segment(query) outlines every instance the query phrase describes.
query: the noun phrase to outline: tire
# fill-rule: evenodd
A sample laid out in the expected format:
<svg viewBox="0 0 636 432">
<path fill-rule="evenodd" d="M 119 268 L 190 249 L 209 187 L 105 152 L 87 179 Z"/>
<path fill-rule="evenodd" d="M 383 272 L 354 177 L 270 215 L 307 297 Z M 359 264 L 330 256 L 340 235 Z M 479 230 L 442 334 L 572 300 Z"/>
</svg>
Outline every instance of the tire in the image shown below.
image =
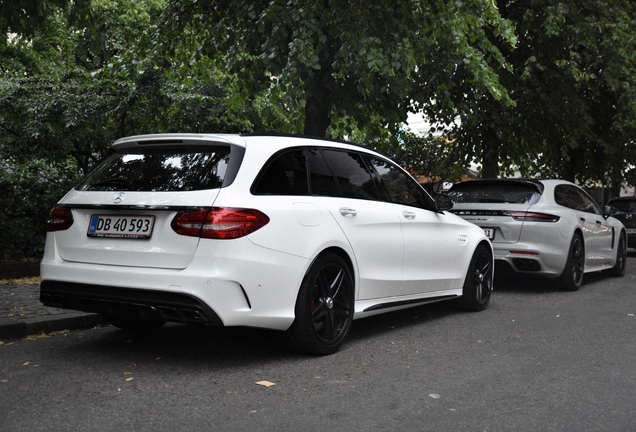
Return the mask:
<svg viewBox="0 0 636 432">
<path fill-rule="evenodd" d="M 159 320 L 145 320 L 134 318 L 130 318 L 117 315 L 107 314 L 102 314 L 103 318 L 110 324 L 121 329 L 135 331 L 147 331 L 157 329 L 164 325 L 167 321 Z"/>
<path fill-rule="evenodd" d="M 468 311 L 482 311 L 486 309 L 490 300 L 493 287 L 493 259 L 491 251 L 486 245 L 480 244 L 476 249 L 471 260 L 464 283 L 462 296 L 457 301 L 458 306 L 463 310 Z"/>
<path fill-rule="evenodd" d="M 347 264 L 339 255 L 332 253 L 325 253 L 317 258 L 311 266 L 300 287 L 295 308 L 295 320 L 288 331 L 288 335 L 294 347 L 302 352 L 314 355 L 325 355 L 332 354 L 338 351 L 349 334 L 353 318 L 354 308 L 354 285 L 352 272 Z"/>
<path fill-rule="evenodd" d="M 623 277 L 625 273 L 627 257 L 627 240 L 625 232 L 621 231 L 617 247 L 616 258 L 616 262 L 614 266 L 606 272 L 611 276 L 616 277 Z"/>
<path fill-rule="evenodd" d="M 564 289 L 568 291 L 577 291 L 582 284 L 584 272 L 585 258 L 585 254 L 583 240 L 580 234 L 575 234 L 571 242 L 565 267 L 562 273 L 557 280 L 557 283 Z"/>
</svg>

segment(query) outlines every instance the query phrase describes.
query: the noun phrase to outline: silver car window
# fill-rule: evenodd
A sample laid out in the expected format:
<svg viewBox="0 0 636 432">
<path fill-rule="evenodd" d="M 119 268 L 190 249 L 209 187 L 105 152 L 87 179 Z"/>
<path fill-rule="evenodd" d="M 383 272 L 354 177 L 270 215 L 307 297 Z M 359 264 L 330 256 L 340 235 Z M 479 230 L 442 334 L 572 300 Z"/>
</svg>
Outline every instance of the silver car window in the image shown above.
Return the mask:
<svg viewBox="0 0 636 432">
<path fill-rule="evenodd" d="M 448 193 L 449 197 L 456 203 L 500 203 L 523 204 L 533 204 L 537 203 L 542 195 L 540 189 L 537 185 L 525 182 L 507 181 L 468 181 L 455 184 Z"/>
<path fill-rule="evenodd" d="M 600 215 L 602 213 L 599 207 L 589 195 L 579 188 L 571 185 L 556 185 L 554 192 L 554 197 L 556 203 L 565 207 L 573 209 L 578 211 Z"/>
</svg>

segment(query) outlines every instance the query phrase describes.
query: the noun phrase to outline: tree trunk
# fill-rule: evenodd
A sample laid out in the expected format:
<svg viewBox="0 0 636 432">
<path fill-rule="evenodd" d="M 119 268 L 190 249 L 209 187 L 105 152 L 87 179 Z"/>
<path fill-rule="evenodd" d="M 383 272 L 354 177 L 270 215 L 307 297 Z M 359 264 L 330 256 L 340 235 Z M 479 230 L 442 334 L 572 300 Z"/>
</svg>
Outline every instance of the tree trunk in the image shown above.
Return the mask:
<svg viewBox="0 0 636 432">
<path fill-rule="evenodd" d="M 578 170 L 578 163 L 579 159 L 578 154 L 578 149 L 573 149 L 569 147 L 567 149 L 567 158 L 564 159 L 562 169 L 561 178 L 571 182 L 575 182 L 576 178 L 576 174 Z"/>
<path fill-rule="evenodd" d="M 483 143 L 482 164 L 482 169 L 481 178 L 497 178 L 499 173 L 498 159 L 500 142 L 494 131 L 488 131 L 485 135 L 485 142 Z"/>
<path fill-rule="evenodd" d="M 304 132 L 305 136 L 326 137 L 327 130 L 330 124 L 330 113 L 332 105 L 331 94 L 329 83 L 330 78 L 330 73 L 325 71 L 320 71 L 307 81 L 307 85 L 305 89 L 306 96 L 305 111 Z"/>
</svg>

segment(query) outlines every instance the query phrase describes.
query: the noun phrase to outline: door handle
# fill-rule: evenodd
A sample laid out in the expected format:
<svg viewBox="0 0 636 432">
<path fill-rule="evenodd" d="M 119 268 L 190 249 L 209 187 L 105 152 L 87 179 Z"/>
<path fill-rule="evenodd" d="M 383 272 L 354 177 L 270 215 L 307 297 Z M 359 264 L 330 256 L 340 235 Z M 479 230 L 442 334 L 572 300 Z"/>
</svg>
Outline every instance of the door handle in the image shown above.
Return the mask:
<svg viewBox="0 0 636 432">
<path fill-rule="evenodd" d="M 357 211 L 355 209 L 342 207 L 342 208 L 339 209 L 340 214 L 343 216 L 355 216 L 357 215 Z"/>
<path fill-rule="evenodd" d="M 403 211 L 402 213 L 405 218 L 408 219 L 415 219 L 416 215 L 415 213 L 408 211 Z"/>
</svg>

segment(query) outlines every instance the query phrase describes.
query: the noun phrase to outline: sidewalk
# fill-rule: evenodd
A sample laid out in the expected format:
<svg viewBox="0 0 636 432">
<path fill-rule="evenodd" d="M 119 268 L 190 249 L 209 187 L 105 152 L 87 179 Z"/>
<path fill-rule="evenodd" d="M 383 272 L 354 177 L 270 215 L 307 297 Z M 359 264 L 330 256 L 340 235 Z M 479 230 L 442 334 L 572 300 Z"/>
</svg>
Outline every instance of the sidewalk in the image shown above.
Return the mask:
<svg viewBox="0 0 636 432">
<path fill-rule="evenodd" d="M 0 288 L 0 340 L 22 338 L 30 335 L 90 327 L 105 323 L 99 315 L 44 306 L 39 302 L 39 285 L 22 285 L 2 284 Z"/>
</svg>

